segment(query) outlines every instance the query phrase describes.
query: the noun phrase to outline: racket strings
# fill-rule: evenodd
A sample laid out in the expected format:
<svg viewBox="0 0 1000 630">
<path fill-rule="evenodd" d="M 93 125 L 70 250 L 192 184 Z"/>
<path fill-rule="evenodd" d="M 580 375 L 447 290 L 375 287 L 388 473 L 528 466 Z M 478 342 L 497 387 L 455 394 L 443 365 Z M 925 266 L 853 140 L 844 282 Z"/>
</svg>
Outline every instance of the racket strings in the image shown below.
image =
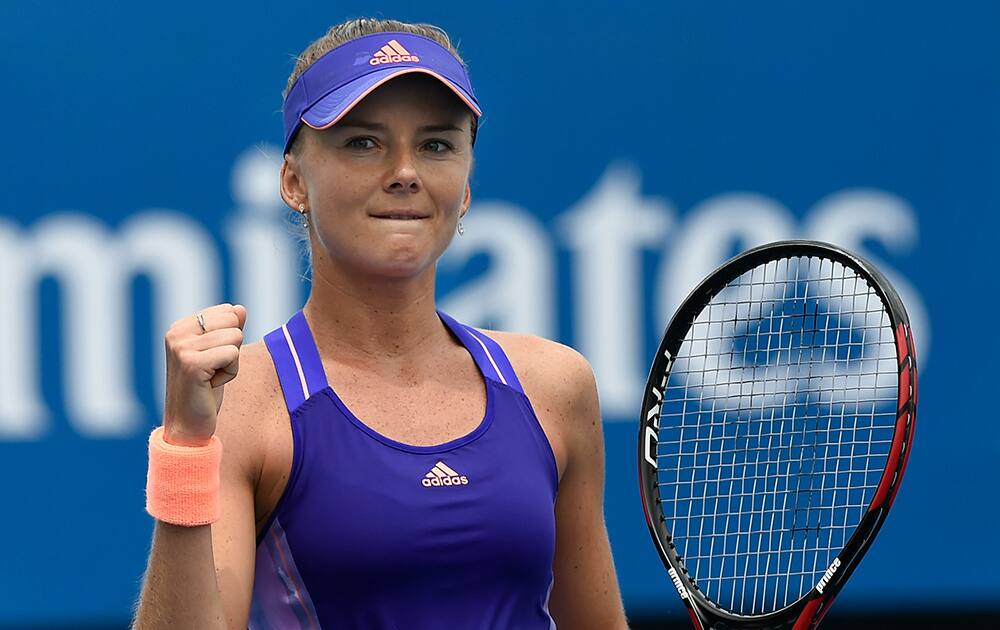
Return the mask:
<svg viewBox="0 0 1000 630">
<path fill-rule="evenodd" d="M 894 428 L 897 379 L 894 337 L 884 308 L 873 288 L 847 266 L 826 259 L 799 257 L 768 262 L 743 274 L 720 291 L 695 318 L 677 354 L 664 393 L 656 455 L 663 518 L 691 576 L 705 596 L 719 606 L 736 614 L 762 614 L 792 604 L 816 584 L 863 517 L 883 471 Z"/>
</svg>

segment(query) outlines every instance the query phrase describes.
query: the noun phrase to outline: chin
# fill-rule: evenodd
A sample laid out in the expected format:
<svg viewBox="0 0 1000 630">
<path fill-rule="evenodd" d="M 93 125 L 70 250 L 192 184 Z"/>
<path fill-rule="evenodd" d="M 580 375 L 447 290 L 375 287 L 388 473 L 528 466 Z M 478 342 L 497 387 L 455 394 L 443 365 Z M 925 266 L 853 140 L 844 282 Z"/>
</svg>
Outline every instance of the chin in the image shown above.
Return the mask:
<svg viewBox="0 0 1000 630">
<path fill-rule="evenodd" d="M 411 235 L 396 234 L 387 237 L 382 235 L 372 238 L 364 238 L 356 240 L 350 246 L 339 251 L 328 252 L 331 263 L 336 267 L 340 267 L 347 271 L 353 268 L 353 273 L 373 279 L 382 278 L 394 280 L 405 280 L 419 277 L 434 270 L 436 261 L 440 258 L 448 244 L 441 239 L 415 238 Z"/>
<path fill-rule="evenodd" d="M 381 247 L 371 249 L 367 254 L 369 268 L 377 275 L 399 279 L 416 277 L 435 267 L 436 262 L 443 253 L 447 244 L 434 243 L 424 239 L 401 238 L 397 239 L 391 238 L 383 242 Z"/>
<path fill-rule="evenodd" d="M 434 259 L 425 251 L 402 251 L 396 250 L 376 260 L 369 260 L 367 265 L 374 275 L 395 279 L 404 279 L 416 277 L 425 272 L 429 267 L 433 267 Z"/>
</svg>

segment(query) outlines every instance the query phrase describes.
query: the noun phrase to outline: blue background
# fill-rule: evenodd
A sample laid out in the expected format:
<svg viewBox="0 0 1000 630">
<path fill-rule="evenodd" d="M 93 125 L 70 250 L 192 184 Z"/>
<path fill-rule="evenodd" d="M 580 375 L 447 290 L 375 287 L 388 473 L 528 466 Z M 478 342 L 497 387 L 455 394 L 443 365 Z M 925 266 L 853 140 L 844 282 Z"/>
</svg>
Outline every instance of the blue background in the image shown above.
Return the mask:
<svg viewBox="0 0 1000 630">
<path fill-rule="evenodd" d="M 380 2 L 277 4 L 255 0 L 223 6 L 192 2 L 3 3 L 0 7 L 0 137 L 2 141 L 0 224 L 27 243 L 41 221 L 84 215 L 114 234 L 131 219 L 153 209 L 197 223 L 218 250 L 221 284 L 213 302 L 236 298 L 226 228 L 245 204 L 232 180 L 234 166 L 248 150 L 266 156 L 281 140 L 280 96 L 295 55 L 334 22 L 363 15 L 436 23 L 457 39 L 487 114 L 477 144 L 473 197 L 534 221 L 551 264 L 553 323 L 542 331 L 580 347 L 587 302 L 582 297 L 580 248 L 571 244 L 564 216 L 575 215 L 603 181 L 635 182 L 634 196 L 655 205 L 649 231 L 663 237 L 638 253 L 638 320 L 631 323 L 640 351 L 627 357 L 637 372 L 644 370 L 666 319 L 663 291 L 685 294 L 694 284 L 672 283 L 659 270 L 683 268 L 685 235 L 726 229 L 706 203 L 738 192 L 733 204 L 765 205 L 802 235 L 822 203 L 848 191 L 890 201 L 870 211 L 886 218 L 887 232 L 844 242 L 887 266 L 908 288 L 923 316 L 920 413 L 913 456 L 898 501 L 879 539 L 838 601 L 837 610 L 1000 607 L 995 462 L 1000 452 L 1000 431 L 987 374 L 998 347 L 989 314 L 998 302 L 990 253 L 1000 221 L 1000 5 L 987 2 L 838 2 L 823 6 L 794 2 L 538 3 Z M 94 622 L 123 623 L 137 594 L 148 551 L 151 521 L 142 510 L 146 432 L 158 422 L 156 326 L 148 322 L 157 306 L 149 278 L 133 278 L 128 297 L 135 396 L 142 406 L 131 429 L 100 437 L 78 430 L 67 395 L 65 348 L 70 345 L 66 291 L 55 276 L 43 274 L 29 289 L 0 295 L 10 305 L 35 300 L 38 310 L 38 384 L 50 418 L 33 437 L 0 436 L 0 541 L 0 624 Z M 606 410 L 607 520 L 625 603 L 633 615 L 681 614 L 681 608 L 647 535 L 636 488 L 634 450 L 640 382 L 631 408 L 619 395 Z M 442 266 L 440 293 L 444 301 L 489 272 L 492 258 L 474 255 Z M 737 233 L 709 258 L 716 262 L 756 242 Z M 904 218 L 894 239 L 892 202 Z M 601 361 L 582 347 L 603 379 Z M 466 229 L 477 230 L 475 205 Z M 0 267 L 0 284 L 15 271 Z"/>
</svg>

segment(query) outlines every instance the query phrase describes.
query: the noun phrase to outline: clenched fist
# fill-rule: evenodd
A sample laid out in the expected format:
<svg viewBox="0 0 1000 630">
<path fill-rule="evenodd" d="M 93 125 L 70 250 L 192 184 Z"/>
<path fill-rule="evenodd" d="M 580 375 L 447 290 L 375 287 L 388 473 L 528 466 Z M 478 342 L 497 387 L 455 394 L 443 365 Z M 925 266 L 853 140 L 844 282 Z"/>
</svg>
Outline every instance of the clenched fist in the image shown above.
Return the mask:
<svg viewBox="0 0 1000 630">
<path fill-rule="evenodd" d="M 239 355 L 247 313 L 243 305 L 220 304 L 199 312 L 204 325 L 204 332 L 196 314 L 176 321 L 165 334 L 166 367 L 167 371 L 164 417 L 165 440 L 171 443 L 186 446 L 206 445 L 215 431 L 217 415 L 222 403 L 224 386 L 238 374 Z"/>
</svg>

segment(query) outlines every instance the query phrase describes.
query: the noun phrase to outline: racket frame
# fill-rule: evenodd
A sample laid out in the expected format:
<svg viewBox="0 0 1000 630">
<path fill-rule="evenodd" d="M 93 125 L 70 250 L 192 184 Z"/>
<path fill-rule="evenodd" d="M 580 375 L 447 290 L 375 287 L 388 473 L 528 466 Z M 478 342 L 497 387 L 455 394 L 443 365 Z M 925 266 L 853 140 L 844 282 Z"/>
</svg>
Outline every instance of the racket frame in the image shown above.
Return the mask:
<svg viewBox="0 0 1000 630">
<path fill-rule="evenodd" d="M 884 522 L 898 490 L 910 453 L 916 416 L 917 388 L 916 360 L 908 316 L 902 301 L 886 277 L 875 267 L 862 258 L 836 245 L 813 240 L 787 240 L 758 246 L 732 258 L 715 270 L 688 295 L 666 328 L 649 373 L 641 412 L 638 446 L 639 485 L 646 522 L 658 552 L 697 630 L 736 628 L 750 630 L 810 630 L 816 627 L 870 546 Z M 692 323 L 708 303 L 732 281 L 761 264 L 778 259 L 804 257 L 819 257 L 838 262 L 852 269 L 872 287 L 884 304 L 894 333 L 899 373 L 899 393 L 895 428 L 885 469 L 868 508 L 851 536 L 817 585 L 793 603 L 771 613 L 747 616 L 734 614 L 719 607 L 704 596 L 691 578 L 675 547 L 658 506 L 660 502 L 656 460 L 656 439 L 659 426 L 660 408 L 674 359 Z"/>
</svg>

